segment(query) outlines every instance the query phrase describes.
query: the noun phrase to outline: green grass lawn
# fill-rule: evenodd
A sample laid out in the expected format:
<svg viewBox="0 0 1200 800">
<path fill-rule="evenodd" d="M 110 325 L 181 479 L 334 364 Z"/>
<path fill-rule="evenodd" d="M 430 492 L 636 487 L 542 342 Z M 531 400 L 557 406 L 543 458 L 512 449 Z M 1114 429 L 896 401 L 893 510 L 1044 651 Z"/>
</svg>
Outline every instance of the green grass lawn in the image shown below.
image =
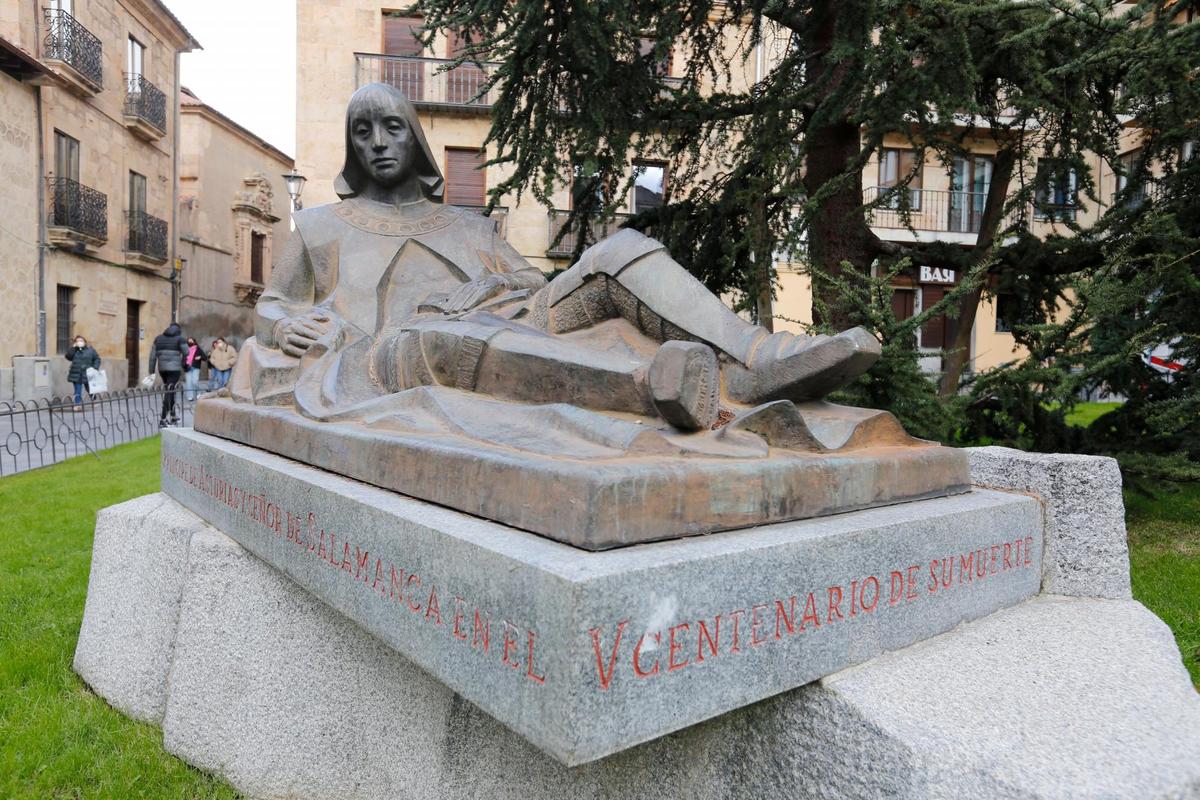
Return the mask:
<svg viewBox="0 0 1200 800">
<path fill-rule="evenodd" d="M 1200 485 L 1189 484 L 1178 487 L 1169 487 L 1152 498 L 1126 492 L 1127 521 L 1130 544 L 1131 570 L 1134 595 L 1165 621 L 1173 631 L 1194 684 L 1200 688 Z"/>
<path fill-rule="evenodd" d="M 124 718 L 86 688 L 70 668 L 85 600 L 96 510 L 159 489 L 158 436 L 102 452 L 100 460 L 87 455 L 52 467 L 0 479 L 0 661 L 0 799 L 144 798 L 189 800 L 238 797 L 233 790 L 162 751 L 160 729 Z"/>
<path fill-rule="evenodd" d="M 1081 402 L 1076 404 L 1066 416 L 1066 422 L 1069 426 L 1085 428 L 1101 416 L 1121 406 L 1123 403 L 1109 402 Z"/>
<path fill-rule="evenodd" d="M 103 507 L 159 489 L 158 437 L 104 451 L 100 460 L 88 455 L 48 468 L 0 479 L 0 671 L 0 797 L 6 800 L 58 798 L 144 798 L 190 800 L 238 797 L 229 787 L 163 752 L 157 727 L 129 721 L 92 694 L 70 669 L 86 593 L 95 513 Z M 1167 622 L 1173 629 L 1194 683 L 1200 684 L 1200 486 L 1189 486 L 1153 499 L 1127 495 L 1134 595 Z"/>
</svg>

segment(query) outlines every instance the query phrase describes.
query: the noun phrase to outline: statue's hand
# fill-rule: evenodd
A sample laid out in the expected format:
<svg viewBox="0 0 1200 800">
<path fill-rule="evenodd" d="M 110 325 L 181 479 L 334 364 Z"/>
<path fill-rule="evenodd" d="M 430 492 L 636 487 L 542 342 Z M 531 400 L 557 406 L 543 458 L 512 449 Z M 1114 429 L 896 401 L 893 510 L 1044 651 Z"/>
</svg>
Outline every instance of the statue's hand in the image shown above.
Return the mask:
<svg viewBox="0 0 1200 800">
<path fill-rule="evenodd" d="M 303 314 L 280 321 L 277 325 L 275 338 L 278 346 L 284 353 L 299 358 L 319 339 L 332 329 L 333 322 L 328 312 L 314 308 Z"/>
<path fill-rule="evenodd" d="M 509 288 L 508 283 L 504 276 L 499 274 L 490 274 L 485 277 L 465 284 L 453 291 L 442 305 L 445 313 L 460 313 L 471 309 L 503 293 Z"/>
</svg>

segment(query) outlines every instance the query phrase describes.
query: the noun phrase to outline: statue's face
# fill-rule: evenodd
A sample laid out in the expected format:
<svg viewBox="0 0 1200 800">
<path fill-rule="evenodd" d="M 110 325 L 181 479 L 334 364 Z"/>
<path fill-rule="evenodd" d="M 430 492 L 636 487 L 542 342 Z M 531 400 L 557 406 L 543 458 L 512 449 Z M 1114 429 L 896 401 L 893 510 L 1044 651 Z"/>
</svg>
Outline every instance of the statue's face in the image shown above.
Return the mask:
<svg viewBox="0 0 1200 800">
<path fill-rule="evenodd" d="M 355 152 L 365 172 L 378 184 L 387 188 L 395 187 L 408 177 L 416 148 L 415 137 L 398 109 L 385 107 L 372 103 L 356 111 L 351 121 L 351 138 Z"/>
</svg>

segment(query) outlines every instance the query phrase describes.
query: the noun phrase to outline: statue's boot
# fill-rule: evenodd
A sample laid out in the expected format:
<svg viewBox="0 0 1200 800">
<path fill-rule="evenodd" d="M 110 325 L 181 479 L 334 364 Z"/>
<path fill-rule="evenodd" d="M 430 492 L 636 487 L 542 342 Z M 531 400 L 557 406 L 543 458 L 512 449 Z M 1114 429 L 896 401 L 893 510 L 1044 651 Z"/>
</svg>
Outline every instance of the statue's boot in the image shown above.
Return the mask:
<svg viewBox="0 0 1200 800">
<path fill-rule="evenodd" d="M 699 342 L 669 341 L 660 346 L 651 364 L 648 374 L 649 387 L 654 405 L 660 416 L 674 427 L 689 431 L 710 429 L 718 419 L 719 407 L 720 370 L 714 350 Z"/>
<path fill-rule="evenodd" d="M 874 364 L 881 355 L 880 342 L 862 328 L 854 328 L 833 336 L 799 336 L 784 332 L 762 335 L 754 345 L 745 363 L 733 363 L 725 366 L 726 387 L 730 397 L 740 402 L 756 404 L 779 400 L 805 401 L 820 398 L 850 383 Z"/>
</svg>

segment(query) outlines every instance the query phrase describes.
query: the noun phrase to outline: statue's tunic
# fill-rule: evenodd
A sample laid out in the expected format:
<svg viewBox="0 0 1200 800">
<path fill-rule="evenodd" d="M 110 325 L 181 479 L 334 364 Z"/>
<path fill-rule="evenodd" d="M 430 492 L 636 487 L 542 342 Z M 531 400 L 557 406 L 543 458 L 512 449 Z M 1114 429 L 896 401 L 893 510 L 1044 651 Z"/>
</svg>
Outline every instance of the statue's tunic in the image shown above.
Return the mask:
<svg viewBox="0 0 1200 800">
<path fill-rule="evenodd" d="M 314 308 L 328 315 L 332 329 L 299 360 L 294 400 L 299 413 L 319 420 L 361 415 L 388 393 L 371 374 L 370 351 L 382 331 L 416 319 L 425 300 L 445 296 L 463 284 L 498 272 L 506 275 L 510 289 L 537 289 L 545 284 L 544 277 L 497 234 L 495 221 L 460 209 L 420 201 L 397 208 L 362 199 L 354 199 L 298 212 L 294 217 L 296 230 L 270 276 L 270 285 L 259 300 L 256 311 L 256 346 L 278 350 L 281 323 Z"/>
</svg>

